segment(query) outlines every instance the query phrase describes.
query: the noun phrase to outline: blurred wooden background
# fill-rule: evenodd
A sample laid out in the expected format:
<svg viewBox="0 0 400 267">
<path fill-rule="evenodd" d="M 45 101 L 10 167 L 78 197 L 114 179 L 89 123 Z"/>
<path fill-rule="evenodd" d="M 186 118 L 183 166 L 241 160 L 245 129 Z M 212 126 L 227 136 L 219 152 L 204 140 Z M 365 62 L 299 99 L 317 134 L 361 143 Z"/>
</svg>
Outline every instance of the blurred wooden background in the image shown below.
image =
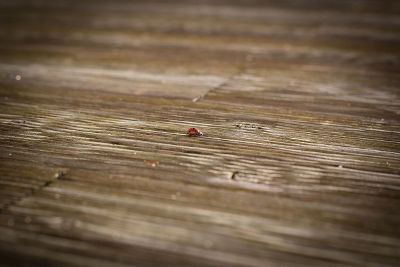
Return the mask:
<svg viewBox="0 0 400 267">
<path fill-rule="evenodd" d="M 334 0 L 202 1 L 0 0 L 0 266 L 341 266 L 399 266 L 400 256 L 400 2 L 371 0 L 338 1 Z M 189 127 L 198 127 L 205 134 L 200 139 L 184 136 Z"/>
</svg>

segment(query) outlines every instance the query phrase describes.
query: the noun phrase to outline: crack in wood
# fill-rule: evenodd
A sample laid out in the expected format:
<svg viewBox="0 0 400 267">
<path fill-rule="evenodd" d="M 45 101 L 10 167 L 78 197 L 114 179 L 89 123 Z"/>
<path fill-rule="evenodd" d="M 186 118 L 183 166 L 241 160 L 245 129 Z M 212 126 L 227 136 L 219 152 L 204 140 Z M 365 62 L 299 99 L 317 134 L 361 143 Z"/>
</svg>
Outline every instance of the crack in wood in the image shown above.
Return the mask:
<svg viewBox="0 0 400 267">
<path fill-rule="evenodd" d="M 249 54 L 249 55 L 246 56 L 243 63 L 238 67 L 237 73 L 235 73 L 230 76 L 224 81 L 208 90 L 204 94 L 192 99 L 192 102 L 197 102 L 205 98 L 210 92 L 215 91 L 223 87 L 233 80 L 241 75 L 246 72 L 250 62 L 252 61 L 253 57 L 253 56 Z"/>
<path fill-rule="evenodd" d="M 48 187 L 58 180 L 66 180 L 65 176 L 67 175 L 66 171 L 59 171 L 54 175 L 54 179 L 45 181 L 42 185 L 37 186 L 36 188 L 32 188 L 29 190 L 23 195 L 14 199 L 10 200 L 2 205 L 0 208 L 0 214 L 5 212 L 9 207 L 13 206 L 27 198 L 28 198 L 39 192 L 45 188 Z"/>
</svg>

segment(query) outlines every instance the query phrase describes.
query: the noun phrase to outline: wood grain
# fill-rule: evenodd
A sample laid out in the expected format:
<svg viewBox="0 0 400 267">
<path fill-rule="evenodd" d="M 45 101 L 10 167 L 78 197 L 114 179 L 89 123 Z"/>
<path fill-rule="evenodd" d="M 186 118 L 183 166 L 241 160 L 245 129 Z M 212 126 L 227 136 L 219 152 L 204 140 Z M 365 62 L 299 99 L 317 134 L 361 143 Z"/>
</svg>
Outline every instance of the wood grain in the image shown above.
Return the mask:
<svg viewBox="0 0 400 267">
<path fill-rule="evenodd" d="M 400 5 L 398 1 L 305 1 L 123 1 L 92 0 L 88 1 L 43 1 L 17 0 L 0 2 L 0 266 L 367 266 L 397 266 L 400 261 L 400 37 Z M 189 127 L 197 127 L 205 134 L 200 139 L 184 136 Z"/>
</svg>

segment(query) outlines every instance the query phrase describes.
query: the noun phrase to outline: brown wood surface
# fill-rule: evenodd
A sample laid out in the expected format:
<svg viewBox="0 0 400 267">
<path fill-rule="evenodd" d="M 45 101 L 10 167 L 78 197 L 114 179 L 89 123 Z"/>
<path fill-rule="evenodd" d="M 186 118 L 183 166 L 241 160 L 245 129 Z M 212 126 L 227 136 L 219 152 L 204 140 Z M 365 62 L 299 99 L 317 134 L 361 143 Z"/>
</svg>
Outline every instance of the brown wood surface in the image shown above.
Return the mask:
<svg viewBox="0 0 400 267">
<path fill-rule="evenodd" d="M 372 266 L 400 266 L 400 2 L 371 0 L 341 1 L 274 0 L 270 1 L 208 1 L 0 0 L 0 266 Z M 199 138 L 190 138 L 184 135 L 189 127 L 198 127 L 205 135 Z"/>
</svg>

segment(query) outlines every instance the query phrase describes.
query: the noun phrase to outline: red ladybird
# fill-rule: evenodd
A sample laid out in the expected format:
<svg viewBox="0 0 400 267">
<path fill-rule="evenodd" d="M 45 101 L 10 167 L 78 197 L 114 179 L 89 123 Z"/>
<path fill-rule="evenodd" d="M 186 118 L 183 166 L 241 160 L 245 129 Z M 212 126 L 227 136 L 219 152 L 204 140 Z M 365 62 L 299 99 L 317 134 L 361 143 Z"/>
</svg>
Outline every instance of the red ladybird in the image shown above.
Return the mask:
<svg viewBox="0 0 400 267">
<path fill-rule="evenodd" d="M 203 133 L 197 129 L 195 128 L 189 128 L 187 132 L 187 136 L 192 137 L 198 137 L 203 135 Z"/>
</svg>

